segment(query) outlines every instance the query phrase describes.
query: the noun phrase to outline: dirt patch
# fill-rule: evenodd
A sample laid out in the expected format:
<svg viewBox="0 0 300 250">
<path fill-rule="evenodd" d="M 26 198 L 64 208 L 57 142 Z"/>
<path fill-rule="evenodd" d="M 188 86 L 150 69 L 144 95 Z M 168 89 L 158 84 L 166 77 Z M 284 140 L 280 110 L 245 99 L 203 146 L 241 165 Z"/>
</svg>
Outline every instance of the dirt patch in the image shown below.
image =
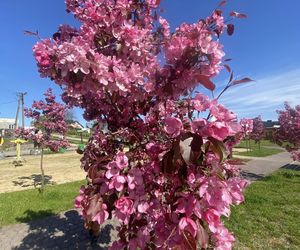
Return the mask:
<svg viewBox="0 0 300 250">
<path fill-rule="evenodd" d="M 39 187 L 41 178 L 40 173 L 40 156 L 27 156 L 23 157 L 25 161 L 23 166 L 16 167 L 12 164 L 13 158 L 2 160 L 0 162 L 0 193 L 9 192 Z M 49 185 L 54 184 L 60 184 L 85 179 L 86 174 L 80 167 L 80 160 L 81 156 L 74 152 L 67 152 L 63 154 L 53 154 L 44 156 L 44 166 L 46 183 Z"/>
<path fill-rule="evenodd" d="M 233 152 L 247 152 L 247 149 L 245 148 L 233 148 Z"/>
</svg>

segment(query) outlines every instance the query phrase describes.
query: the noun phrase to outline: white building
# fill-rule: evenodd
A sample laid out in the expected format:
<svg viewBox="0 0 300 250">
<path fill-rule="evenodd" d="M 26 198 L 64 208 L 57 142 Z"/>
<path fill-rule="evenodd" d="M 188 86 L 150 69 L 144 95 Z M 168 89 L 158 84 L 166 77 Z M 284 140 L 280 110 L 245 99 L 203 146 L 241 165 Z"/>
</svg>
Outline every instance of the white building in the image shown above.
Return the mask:
<svg viewBox="0 0 300 250">
<path fill-rule="evenodd" d="M 15 119 L 7 118 L 0 118 L 0 129 L 14 129 L 15 127 Z"/>
</svg>

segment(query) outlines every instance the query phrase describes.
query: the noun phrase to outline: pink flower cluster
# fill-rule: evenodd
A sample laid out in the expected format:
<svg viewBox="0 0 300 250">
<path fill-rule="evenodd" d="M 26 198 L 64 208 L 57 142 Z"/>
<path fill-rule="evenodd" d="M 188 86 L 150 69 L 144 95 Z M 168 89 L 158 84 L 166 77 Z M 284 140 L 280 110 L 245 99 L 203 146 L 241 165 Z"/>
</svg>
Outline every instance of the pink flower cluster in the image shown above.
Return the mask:
<svg viewBox="0 0 300 250">
<path fill-rule="evenodd" d="M 240 179 L 236 167 L 225 161 L 230 147 L 224 143 L 226 139 L 242 132 L 242 127 L 238 124 L 235 116 L 215 100 L 210 101 L 206 96 L 199 94 L 192 98 L 183 99 L 178 102 L 168 102 L 169 107 L 161 104 L 153 107 L 143 121 L 135 124 L 135 132 L 128 133 L 129 129 L 115 132 L 115 136 L 111 135 L 106 136 L 107 141 L 97 145 L 98 150 L 102 155 L 94 159 L 95 148 L 86 150 L 82 161 L 84 168 L 88 170 L 88 177 L 94 182 L 82 190 L 76 201 L 76 206 L 82 209 L 85 219 L 90 219 L 88 212 L 93 204 L 88 201 L 96 194 L 100 194 L 102 207 L 98 206 L 97 214 L 102 214 L 100 222 L 105 220 L 107 212 L 119 220 L 121 224 L 119 231 L 120 240 L 112 245 L 112 249 L 122 249 L 127 245 L 130 249 L 145 248 L 153 243 L 157 249 L 163 249 L 167 247 L 180 247 L 184 250 L 186 235 L 192 240 L 202 242 L 202 247 L 206 247 L 210 244 L 214 244 L 217 249 L 230 249 L 234 240 L 233 235 L 224 227 L 221 217 L 230 215 L 230 205 L 243 203 L 244 199 L 242 192 L 247 185 L 247 181 Z M 128 145 L 129 151 L 125 153 L 121 145 L 113 160 L 106 152 L 107 143 L 115 141 L 118 137 L 130 142 L 133 135 L 140 138 Z M 211 114 L 211 119 L 188 117 L 184 110 L 198 111 L 195 107 L 200 106 L 203 112 L 209 110 Z M 102 132 L 98 131 L 91 139 L 91 143 L 96 143 Z M 149 138 L 142 132 L 147 128 Z"/>
<path fill-rule="evenodd" d="M 244 118 L 240 120 L 240 125 L 242 126 L 243 134 L 244 132 L 244 137 L 248 136 L 249 135 L 250 135 L 253 130 L 253 119 Z"/>
<path fill-rule="evenodd" d="M 260 116 L 259 116 L 253 119 L 253 128 L 251 134 L 250 133 L 250 138 L 252 139 L 257 143 L 263 139 L 265 135 L 265 127 L 262 121 Z"/>
<path fill-rule="evenodd" d="M 69 146 L 67 139 L 64 136 L 67 131 L 67 125 L 65 121 L 66 106 L 55 101 L 55 96 L 50 88 L 45 93 L 45 100 L 35 101 L 32 105 L 32 109 L 25 109 L 25 116 L 33 119 L 33 124 L 34 128 L 27 128 L 23 129 L 21 128 L 16 130 L 16 135 L 25 139 L 33 141 L 43 148 L 48 148 L 53 151 L 57 151 L 61 148 L 65 148 Z M 54 133 L 60 138 L 53 138 Z"/>
<path fill-rule="evenodd" d="M 275 142 L 276 142 L 281 146 L 282 146 L 284 142 L 286 146 L 285 146 L 288 151 L 291 152 L 291 157 L 292 155 L 293 160 L 300 161 L 300 105 L 294 106 L 296 107 L 292 107 L 287 103 L 285 103 L 285 108 L 286 109 L 277 111 L 279 116 L 278 115 L 278 119 L 280 126 L 280 128 L 276 131 L 275 136 Z"/>
<path fill-rule="evenodd" d="M 158 16 L 160 0 L 137 0 L 133 1 L 121 0 L 66 0 L 67 8 L 81 23 L 80 29 L 76 29 L 66 26 L 61 26 L 53 38 L 39 41 L 33 48 L 34 53 L 41 75 L 52 79 L 63 88 L 63 100 L 70 106 L 76 106 L 84 109 L 84 118 L 88 120 L 97 120 L 98 124 L 85 150 L 81 161 L 88 178 L 88 185 L 81 188 L 80 193 L 75 202 L 76 207 L 80 209 L 88 227 L 92 223 L 102 224 L 107 218 L 116 217 L 121 225 L 117 228 L 119 240 L 113 243 L 110 249 L 192 249 L 199 245 L 203 248 L 230 249 L 234 240 L 233 236 L 222 223 L 222 216 L 230 216 L 230 205 L 239 204 L 244 200 L 242 192 L 247 183 L 238 177 L 238 170 L 227 159 L 230 150 L 242 132 L 242 128 L 238 123 L 235 115 L 218 102 L 192 90 L 200 85 L 212 90 L 216 87 L 210 79 L 217 75 L 222 68 L 223 48 L 219 38 L 225 27 L 221 10 L 214 11 L 211 16 L 193 24 L 182 24 L 173 33 L 166 19 Z M 108 131 L 101 130 L 101 124 L 107 124 Z"/>
</svg>

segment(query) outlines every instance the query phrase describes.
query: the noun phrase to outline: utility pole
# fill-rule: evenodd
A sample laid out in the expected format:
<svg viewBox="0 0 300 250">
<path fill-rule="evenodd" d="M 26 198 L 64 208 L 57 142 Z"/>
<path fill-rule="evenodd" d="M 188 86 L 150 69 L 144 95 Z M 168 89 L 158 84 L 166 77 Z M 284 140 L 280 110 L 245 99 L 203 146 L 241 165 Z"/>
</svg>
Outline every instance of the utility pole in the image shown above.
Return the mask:
<svg viewBox="0 0 300 250">
<path fill-rule="evenodd" d="M 18 121 L 19 114 L 20 108 L 20 103 L 22 106 L 22 128 L 24 128 L 24 96 L 28 93 L 26 92 L 19 92 L 17 93 L 18 99 L 18 103 L 16 115 L 15 124 L 15 129 L 17 129 L 19 124 Z"/>
<path fill-rule="evenodd" d="M 16 115 L 15 122 L 15 131 L 18 127 L 18 118 L 20 106 L 20 96 L 18 93 L 18 103 Z"/>
<path fill-rule="evenodd" d="M 25 95 L 28 93 L 26 92 L 22 93 L 21 92 L 21 96 L 22 110 L 22 127 L 24 130 L 24 95 Z"/>
</svg>

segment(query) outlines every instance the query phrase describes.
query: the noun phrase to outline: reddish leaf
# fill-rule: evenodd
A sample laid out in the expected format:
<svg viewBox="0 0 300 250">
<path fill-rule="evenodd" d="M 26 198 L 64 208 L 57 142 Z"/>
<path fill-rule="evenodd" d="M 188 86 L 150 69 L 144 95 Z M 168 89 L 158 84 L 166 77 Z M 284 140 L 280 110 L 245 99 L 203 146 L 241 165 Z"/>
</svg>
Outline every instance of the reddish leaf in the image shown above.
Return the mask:
<svg viewBox="0 0 300 250">
<path fill-rule="evenodd" d="M 189 250 L 196 250 L 197 248 L 196 242 L 195 238 L 191 235 L 191 233 L 185 230 L 183 232 L 183 243 L 185 247 L 184 249 Z"/>
<path fill-rule="evenodd" d="M 224 0 L 220 2 L 218 6 L 219 7 L 220 7 L 224 6 L 227 2 L 228 1 Z"/>
<path fill-rule="evenodd" d="M 227 33 L 229 36 L 233 35 L 234 31 L 234 25 L 232 24 L 228 24 L 227 27 Z"/>
<path fill-rule="evenodd" d="M 163 156 L 163 162 L 162 160 L 163 168 L 164 173 L 172 173 L 173 171 L 174 166 L 173 165 L 173 158 L 174 154 L 173 150 L 169 151 Z"/>
<path fill-rule="evenodd" d="M 247 18 L 247 15 L 233 11 L 233 12 L 230 13 L 230 16 L 238 18 Z"/>
<path fill-rule="evenodd" d="M 189 160 L 191 163 L 195 163 L 199 158 L 201 154 L 202 150 L 201 149 L 203 144 L 203 140 L 202 137 L 197 134 L 195 134 L 192 141 L 191 142 L 190 148 L 191 148 L 190 154 L 189 156 Z"/>
<path fill-rule="evenodd" d="M 215 89 L 215 84 L 209 79 L 210 78 L 204 75 L 199 75 L 197 76 L 196 77 L 197 81 L 201 83 L 203 86 L 212 91 Z"/>
<path fill-rule="evenodd" d="M 231 72 L 231 68 L 226 64 L 223 65 L 230 74 Z"/>
<path fill-rule="evenodd" d="M 230 76 L 229 83 L 232 82 L 234 74 L 233 75 L 233 71 L 232 71 Z"/>
<path fill-rule="evenodd" d="M 38 32 L 34 32 L 26 30 L 22 31 L 25 32 L 23 33 L 27 35 L 38 36 Z"/>
<path fill-rule="evenodd" d="M 211 150 L 216 154 L 214 155 L 218 155 L 220 160 L 220 162 L 221 162 L 226 159 L 229 154 L 226 149 L 223 142 L 221 141 L 219 141 L 214 138 L 210 137 L 209 140 L 212 144 L 211 143 L 210 150 Z"/>
<path fill-rule="evenodd" d="M 237 85 L 238 84 L 245 83 L 253 81 L 255 81 L 250 78 L 247 77 L 239 80 L 234 80 L 232 83 L 232 85 Z"/>
<path fill-rule="evenodd" d="M 170 174 L 172 173 L 177 169 L 181 167 L 186 165 L 185 161 L 182 155 L 182 151 L 180 145 L 180 140 L 173 142 L 173 146 L 171 150 L 166 153 L 163 157 L 163 162 L 162 160 L 163 167 L 163 171 Z"/>
<path fill-rule="evenodd" d="M 207 232 L 199 222 L 197 222 L 198 229 L 197 238 L 199 245 L 200 243 L 201 249 L 207 249 L 209 241 L 209 236 Z"/>
<path fill-rule="evenodd" d="M 89 203 L 88 207 L 86 211 L 88 218 L 92 219 L 102 208 L 102 204 L 103 202 L 101 196 L 100 198 L 100 194 L 96 194 L 89 198 Z"/>
</svg>

